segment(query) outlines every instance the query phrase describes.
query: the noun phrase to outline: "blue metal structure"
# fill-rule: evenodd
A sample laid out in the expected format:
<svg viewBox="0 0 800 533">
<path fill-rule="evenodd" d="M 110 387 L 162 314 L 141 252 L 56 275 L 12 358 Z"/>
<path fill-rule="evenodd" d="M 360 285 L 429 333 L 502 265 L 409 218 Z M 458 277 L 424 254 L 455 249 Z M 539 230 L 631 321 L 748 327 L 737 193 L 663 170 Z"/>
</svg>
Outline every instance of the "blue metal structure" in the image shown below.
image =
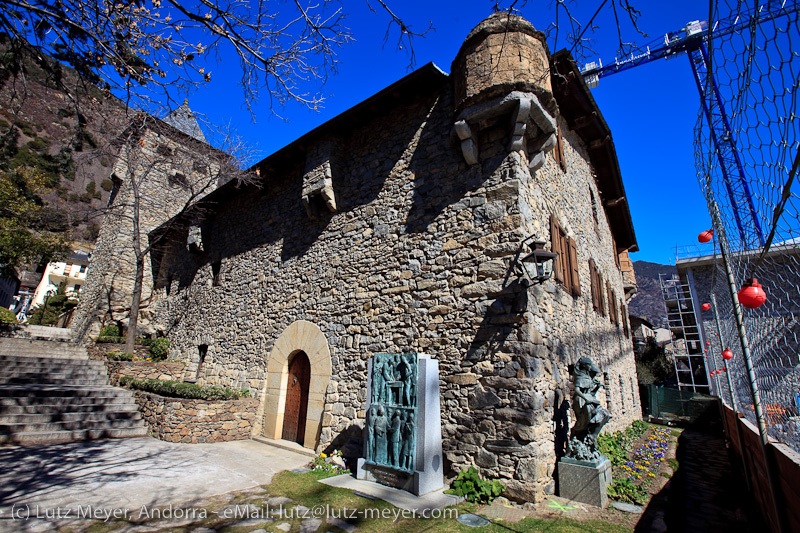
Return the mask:
<svg viewBox="0 0 800 533">
<path fill-rule="evenodd" d="M 621 59 L 615 58 L 615 62 L 606 66 L 590 63 L 585 66 L 583 75 L 589 87 L 596 87 L 600 78 L 660 59 L 670 59 L 687 53 L 701 99 L 703 110 L 710 127 L 711 135 L 743 248 L 747 249 L 763 247 L 765 242 L 759 217 L 755 207 L 728 116 L 715 79 L 708 67 L 709 61 L 707 46 L 711 39 L 754 27 L 763 22 L 798 11 L 798 0 L 784 0 L 779 2 L 768 2 L 736 16 L 716 21 L 709 27 L 706 22 L 693 21 L 677 32 L 667 33 L 663 39 L 658 39 L 645 46 L 640 52 Z"/>
</svg>

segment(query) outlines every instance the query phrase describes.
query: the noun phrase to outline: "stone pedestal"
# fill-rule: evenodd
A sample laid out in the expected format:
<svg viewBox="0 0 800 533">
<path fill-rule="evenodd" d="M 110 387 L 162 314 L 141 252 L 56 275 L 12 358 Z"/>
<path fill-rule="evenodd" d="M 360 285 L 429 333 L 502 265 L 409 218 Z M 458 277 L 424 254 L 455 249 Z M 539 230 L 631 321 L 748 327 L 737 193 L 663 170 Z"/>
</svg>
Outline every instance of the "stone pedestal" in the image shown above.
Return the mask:
<svg viewBox="0 0 800 533">
<path fill-rule="evenodd" d="M 369 463 L 363 458 L 359 459 L 357 465 L 357 478 L 374 482 L 411 492 L 416 495 L 422 495 L 444 487 L 439 381 L 438 362 L 428 354 L 417 354 L 417 415 L 415 468 L 413 473 L 408 473 L 383 466 Z M 372 383 L 368 383 L 368 398 L 372 397 L 371 393 Z M 370 376 L 372 376 L 372 365 L 370 364 Z"/>
<path fill-rule="evenodd" d="M 598 463 L 562 458 L 558 464 L 559 496 L 570 500 L 604 508 L 608 505 L 607 488 L 611 483 L 612 479 L 611 461 L 607 459 Z"/>
</svg>

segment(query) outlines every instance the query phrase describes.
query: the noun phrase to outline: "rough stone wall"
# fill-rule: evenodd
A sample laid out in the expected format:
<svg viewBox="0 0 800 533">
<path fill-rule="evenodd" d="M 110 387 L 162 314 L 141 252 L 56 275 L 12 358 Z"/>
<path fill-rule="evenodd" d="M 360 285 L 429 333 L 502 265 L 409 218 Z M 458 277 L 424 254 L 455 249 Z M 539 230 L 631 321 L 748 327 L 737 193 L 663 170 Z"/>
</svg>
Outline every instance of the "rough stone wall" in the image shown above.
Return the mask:
<svg viewBox="0 0 800 533">
<path fill-rule="evenodd" d="M 214 188 L 218 166 L 211 155 L 211 147 L 204 153 L 193 152 L 190 144 L 182 142 L 180 137 L 145 128 L 142 136 L 123 146 L 111 174 L 121 180 L 121 186 L 113 202 L 106 211 L 81 296 L 72 327 L 80 336 L 97 334 L 101 325 L 113 322 L 126 324 L 128 316 L 135 275 L 134 228 L 133 218 L 135 197 L 139 199 L 139 222 L 143 248 L 148 245 L 148 233 L 174 216 L 184 208 L 188 200 L 204 189 L 208 192 Z M 150 259 L 148 254 L 145 265 L 139 325 L 143 334 L 154 333 L 149 325 L 154 298 Z"/>
<path fill-rule="evenodd" d="M 134 362 L 122 361 L 114 361 L 106 360 L 106 367 L 109 378 L 112 385 L 118 384 L 121 377 L 128 376 L 138 380 L 146 380 L 153 379 L 162 380 L 183 381 L 185 366 L 182 362 L 152 362 L 138 361 Z"/>
<path fill-rule="evenodd" d="M 252 432 L 256 400 L 248 398 L 221 402 L 194 399 L 170 398 L 141 391 L 134 391 L 135 400 L 152 436 L 164 441 L 190 443 L 218 442 L 249 439 Z"/>
<path fill-rule="evenodd" d="M 365 416 L 367 361 L 375 352 L 427 352 L 440 362 L 445 463 L 450 473 L 476 463 L 487 476 L 504 479 L 517 497 L 533 500 L 554 488 L 555 430 L 566 415 L 556 390 L 571 398 L 568 365 L 584 354 L 593 357 L 608 375 L 609 405 L 616 416 L 608 428 L 619 428 L 640 416 L 631 343 L 618 328 L 592 310 L 587 261 L 592 256 L 619 298 L 624 294 L 606 220 L 593 228 L 588 190 L 593 182 L 585 149 L 571 132 L 565 132 L 568 173 L 564 175 L 551 160 L 532 177 L 525 156 L 507 151 L 511 131 L 506 119 L 476 132 L 481 164 L 467 167 L 452 131 L 453 93 L 450 85 L 440 94 L 421 96 L 411 104 L 384 112 L 339 139 L 341 173 L 331 176 L 338 209 L 309 220 L 301 200 L 305 160 L 267 177 L 263 189 L 251 189 L 219 202 L 217 217 L 209 217 L 201 224 L 205 253 L 195 257 L 178 245 L 166 251 L 162 264 L 172 285 L 159 301 L 156 318 L 173 343 L 172 356 L 187 361 L 189 371 L 198 367 L 199 345 L 208 345 L 199 383 L 246 388 L 261 402 L 269 352 L 280 333 L 298 319 L 315 323 L 327 337 L 334 370 L 327 390 L 318 449 L 341 448 L 359 439 Z M 525 289 L 512 267 L 522 240 L 533 232 L 549 241 L 548 217 L 555 209 L 579 245 L 582 296 L 574 299 L 553 281 Z M 503 451 L 503 439 L 515 442 L 514 452 Z M 219 285 L 214 284 L 213 265 L 219 263 Z"/>
</svg>

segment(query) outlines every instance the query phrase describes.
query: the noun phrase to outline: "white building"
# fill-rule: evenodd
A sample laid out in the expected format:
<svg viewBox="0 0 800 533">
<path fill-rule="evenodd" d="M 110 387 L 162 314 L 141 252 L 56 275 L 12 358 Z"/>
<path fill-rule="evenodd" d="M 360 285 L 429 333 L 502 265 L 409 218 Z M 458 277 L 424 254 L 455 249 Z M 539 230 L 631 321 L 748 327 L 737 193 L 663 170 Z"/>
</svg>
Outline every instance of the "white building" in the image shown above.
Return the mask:
<svg viewBox="0 0 800 533">
<path fill-rule="evenodd" d="M 35 290 L 32 307 L 43 305 L 48 294 L 55 295 L 61 283 L 66 282 L 65 289 L 65 294 L 72 299 L 79 299 L 81 289 L 85 282 L 87 269 L 91 259 L 91 253 L 81 250 L 74 250 L 65 261 L 48 263 L 41 281 Z"/>
</svg>

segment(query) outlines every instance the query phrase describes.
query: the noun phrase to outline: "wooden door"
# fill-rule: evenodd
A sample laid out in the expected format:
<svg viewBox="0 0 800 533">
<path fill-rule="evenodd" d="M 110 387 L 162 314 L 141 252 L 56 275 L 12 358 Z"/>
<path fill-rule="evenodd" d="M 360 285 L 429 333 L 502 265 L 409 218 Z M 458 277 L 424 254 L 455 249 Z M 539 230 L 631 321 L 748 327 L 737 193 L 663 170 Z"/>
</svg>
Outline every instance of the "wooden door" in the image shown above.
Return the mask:
<svg viewBox="0 0 800 533">
<path fill-rule="evenodd" d="M 304 439 L 308 401 L 310 377 L 310 363 L 306 354 L 301 351 L 294 355 L 290 362 L 282 435 L 282 439 L 304 444 Z"/>
</svg>

